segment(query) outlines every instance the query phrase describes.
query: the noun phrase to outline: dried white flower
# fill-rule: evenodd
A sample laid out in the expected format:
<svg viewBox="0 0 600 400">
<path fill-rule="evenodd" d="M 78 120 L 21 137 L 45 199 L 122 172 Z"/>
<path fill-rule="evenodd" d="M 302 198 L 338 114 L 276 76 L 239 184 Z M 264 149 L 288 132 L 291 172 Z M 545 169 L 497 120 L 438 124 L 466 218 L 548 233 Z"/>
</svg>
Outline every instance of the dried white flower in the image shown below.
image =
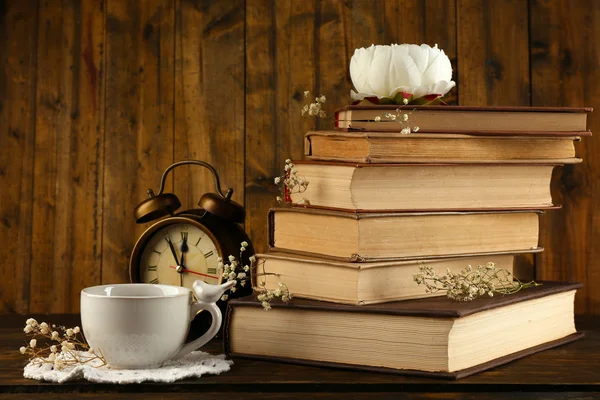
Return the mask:
<svg viewBox="0 0 600 400">
<path fill-rule="evenodd" d="M 241 243 L 241 247 L 244 248 L 248 247 L 249 243 L 248 245 L 248 242 L 244 241 Z"/>
<path fill-rule="evenodd" d="M 52 353 L 56 353 L 58 350 L 57 346 L 56 345 L 52 345 L 51 347 L 50 345 L 50 350 Z"/>
<path fill-rule="evenodd" d="M 409 103 L 409 100 L 406 98 L 403 99 L 403 104 L 406 105 Z"/>
<path fill-rule="evenodd" d="M 26 327 L 25 325 L 24 332 L 26 333 L 30 333 L 34 330 L 33 329 L 31 325 L 27 325 Z"/>
<path fill-rule="evenodd" d="M 227 294 L 225 294 L 221 296 L 221 300 L 223 301 L 227 301 L 229 297 Z"/>
<path fill-rule="evenodd" d="M 69 337 L 73 336 L 74 332 L 73 329 L 69 328 L 66 331 L 66 336 Z"/>
<path fill-rule="evenodd" d="M 326 97 L 325 95 L 321 95 L 320 98 L 317 99 L 317 101 L 319 101 L 321 103 L 325 103 L 326 101 Z"/>
<path fill-rule="evenodd" d="M 56 340 L 60 339 L 59 338 L 59 333 L 57 331 L 53 331 L 51 335 L 51 339 Z"/>
<path fill-rule="evenodd" d="M 47 323 L 43 322 L 39 324 L 39 328 L 42 329 L 48 329 L 49 327 Z"/>
<path fill-rule="evenodd" d="M 413 132 L 415 132 L 415 133 L 419 131 L 420 128 L 418 126 L 413 128 Z"/>
<path fill-rule="evenodd" d="M 308 96 L 310 93 L 310 91 L 306 90 L 308 91 L 304 91 L 304 97 L 308 97 Z"/>
<path fill-rule="evenodd" d="M 274 179 L 274 183 L 276 184 L 280 184 L 281 180 L 281 177 L 275 177 Z"/>
<path fill-rule="evenodd" d="M 35 339 L 31 339 L 29 343 L 29 345 L 32 349 L 36 347 L 37 343 L 37 340 Z"/>
<path fill-rule="evenodd" d="M 405 128 L 403 128 L 400 133 L 403 134 L 409 134 L 411 133 L 411 129 L 407 127 Z"/>
<path fill-rule="evenodd" d="M 30 318 L 26 320 L 26 325 L 28 325 L 34 327 L 38 325 L 38 323 L 35 319 L 31 318 Z"/>
<path fill-rule="evenodd" d="M 22 346 L 19 350 L 21 354 L 25 354 L 27 350 L 27 348 Z"/>
<path fill-rule="evenodd" d="M 374 118 L 375 122 L 380 122 L 381 120 L 381 116 L 377 115 L 379 116 L 377 116 Z"/>
</svg>

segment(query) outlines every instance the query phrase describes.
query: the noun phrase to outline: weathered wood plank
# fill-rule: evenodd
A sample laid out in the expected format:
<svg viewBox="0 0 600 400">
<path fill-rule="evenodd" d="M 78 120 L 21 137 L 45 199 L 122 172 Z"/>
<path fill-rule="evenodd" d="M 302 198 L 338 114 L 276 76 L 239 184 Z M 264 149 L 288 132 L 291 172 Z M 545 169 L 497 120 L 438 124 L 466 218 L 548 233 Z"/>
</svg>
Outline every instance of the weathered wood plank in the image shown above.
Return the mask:
<svg viewBox="0 0 600 400">
<path fill-rule="evenodd" d="M 28 312 L 30 272 L 33 184 L 33 169 L 35 134 L 35 114 L 36 104 L 35 93 L 37 46 L 38 13 L 36 0 L 3 3 L 0 9 L 0 184 L 2 190 L 0 201 L 0 257 L 0 303 L 0 312 L 7 313 L 18 312 L 23 313 Z"/>
<path fill-rule="evenodd" d="M 36 312 L 71 312 L 79 309 L 79 293 L 82 288 L 100 283 L 100 251 L 102 211 L 99 202 L 102 198 L 102 179 L 104 100 L 102 69 L 102 57 L 104 34 L 104 8 L 101 0 L 82 2 L 69 1 L 59 4 L 54 1 L 43 1 L 40 10 L 41 27 L 39 38 L 35 170 L 34 207 L 32 235 L 33 240 L 30 309 Z"/>
<path fill-rule="evenodd" d="M 529 86 L 528 22 L 528 2 L 523 0 L 509 0 L 500 2 L 491 0 L 457 0 L 458 68 L 458 81 L 460 85 L 459 105 L 530 105 Z"/>
<path fill-rule="evenodd" d="M 303 134 L 315 125 L 313 120 L 301 117 L 301 109 L 308 99 L 304 98 L 303 92 L 308 89 L 312 93 L 316 90 L 315 9 L 315 1 L 293 1 L 275 2 L 267 0 L 249 0 L 246 4 L 246 146 L 246 187 L 247 229 L 257 251 L 264 251 L 267 246 L 267 210 L 276 204 L 277 188 L 273 183 L 273 178 L 281 173 L 286 158 L 299 159 L 303 153 Z"/>
<path fill-rule="evenodd" d="M 238 0 L 225 2 L 216 0 L 197 2 L 189 0 L 180 0 L 177 5 L 176 15 L 177 21 L 176 26 L 175 131 L 174 152 L 176 161 L 187 159 L 197 159 L 208 162 L 214 166 L 219 174 L 224 191 L 228 188 L 234 189 L 233 200 L 244 204 L 244 22 L 245 16 L 244 1 Z M 182 209 L 195 208 L 202 194 L 216 191 L 213 178 L 208 170 L 194 166 L 178 168 L 175 172 L 175 192 L 182 202 Z"/>
<path fill-rule="evenodd" d="M 563 205 L 563 209 L 543 215 L 541 227 L 542 231 L 541 243 L 547 250 L 538 256 L 538 278 L 543 279 L 557 279 L 583 282 L 584 286 L 576 298 L 576 312 L 581 313 L 600 314 L 600 292 L 596 289 L 600 282 L 600 249 L 597 244 L 600 233 L 600 187 L 598 183 L 600 179 L 600 142 L 597 135 L 585 139 L 578 145 L 578 153 L 584 160 L 583 164 L 566 166 L 555 174 L 554 186 L 555 198 Z M 584 1 L 536 1 L 531 1 L 532 104 L 538 106 L 596 106 L 600 93 L 599 51 L 597 45 L 600 36 L 597 27 L 600 16 L 600 3 Z M 593 131 L 600 129 L 600 114 L 596 111 L 589 115 L 588 127 Z"/>
<path fill-rule="evenodd" d="M 102 281 L 107 283 L 128 281 L 127 267 L 133 244 L 145 227 L 135 225 L 133 210 L 138 203 L 146 198 L 147 188 L 157 188 L 162 171 L 173 161 L 174 25 L 174 4 L 169 0 L 130 1 L 109 1 L 107 9 L 106 98 L 103 222 L 102 269 Z"/>
</svg>

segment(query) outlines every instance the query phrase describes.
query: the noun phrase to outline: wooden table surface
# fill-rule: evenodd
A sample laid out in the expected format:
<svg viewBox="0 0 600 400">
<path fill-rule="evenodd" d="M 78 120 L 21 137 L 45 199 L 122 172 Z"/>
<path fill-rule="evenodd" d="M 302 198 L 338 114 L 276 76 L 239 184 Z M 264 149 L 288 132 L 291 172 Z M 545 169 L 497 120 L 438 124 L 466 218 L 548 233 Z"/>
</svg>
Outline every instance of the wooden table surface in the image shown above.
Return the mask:
<svg viewBox="0 0 600 400">
<path fill-rule="evenodd" d="M 82 381 L 63 384 L 43 383 L 22 378 L 22 371 L 27 359 L 17 351 L 27 340 L 22 330 L 26 317 L 14 315 L 0 316 L 0 400 L 37 398 L 50 399 L 150 399 L 200 398 L 205 399 L 286 399 L 301 398 L 324 399 L 342 398 L 363 399 L 490 399 L 494 398 L 527 399 L 585 399 L 600 398 L 600 318 L 577 318 L 577 328 L 587 333 L 585 338 L 558 348 L 542 352 L 489 371 L 457 381 L 450 381 L 398 376 L 389 374 L 358 372 L 237 359 L 229 372 L 219 376 L 206 376 L 199 379 L 166 384 L 148 383 L 129 385 L 96 384 Z M 77 324 L 77 316 L 69 315 L 35 316 L 40 321 L 71 325 Z M 221 342 L 213 339 L 203 350 L 216 354 L 222 353 Z"/>
</svg>

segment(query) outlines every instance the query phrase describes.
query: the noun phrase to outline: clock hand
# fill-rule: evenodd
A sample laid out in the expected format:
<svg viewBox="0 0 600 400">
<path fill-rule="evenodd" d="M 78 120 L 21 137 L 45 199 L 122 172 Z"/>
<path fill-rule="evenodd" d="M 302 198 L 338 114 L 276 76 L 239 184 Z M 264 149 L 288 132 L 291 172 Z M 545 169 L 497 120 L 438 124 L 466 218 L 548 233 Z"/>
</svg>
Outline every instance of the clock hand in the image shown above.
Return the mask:
<svg viewBox="0 0 600 400">
<path fill-rule="evenodd" d="M 165 239 L 167 242 L 169 246 L 171 252 L 173 256 L 177 266 L 176 270 L 178 271 L 176 272 L 182 272 L 178 270 L 181 268 L 180 265 L 176 252 L 176 251 L 171 240 L 169 236 L 168 235 Z"/>
<path fill-rule="evenodd" d="M 182 272 L 184 272 L 189 273 L 201 276 L 208 277 L 215 279 L 218 279 L 218 276 L 211 275 L 205 274 L 187 269 Z M 175 266 L 168 266 L 173 269 L 177 269 L 177 267 Z"/>
<path fill-rule="evenodd" d="M 189 250 L 189 248 L 187 242 L 187 236 L 188 236 L 187 232 L 181 232 L 182 240 L 180 247 L 181 257 L 181 264 L 180 264 L 183 269 L 185 269 L 185 255 Z"/>
</svg>

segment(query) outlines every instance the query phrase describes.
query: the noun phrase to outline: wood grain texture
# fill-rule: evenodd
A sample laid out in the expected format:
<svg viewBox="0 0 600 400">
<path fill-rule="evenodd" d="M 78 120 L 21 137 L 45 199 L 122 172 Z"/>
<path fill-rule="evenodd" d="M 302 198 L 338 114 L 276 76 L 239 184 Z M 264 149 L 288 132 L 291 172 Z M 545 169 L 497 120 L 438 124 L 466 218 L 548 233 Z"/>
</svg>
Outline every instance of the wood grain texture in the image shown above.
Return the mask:
<svg viewBox="0 0 600 400">
<path fill-rule="evenodd" d="M 18 351 L 23 342 L 22 328 L 26 317 L 18 315 L 0 315 L 4 323 L 0 329 L 0 398 L 27 394 L 32 398 L 62 395 L 69 398 L 88 398 L 92 395 L 112 394 L 116 398 L 154 398 L 158 393 L 166 399 L 173 398 L 294 398 L 303 392 L 306 399 L 314 394 L 315 398 L 400 398 L 435 399 L 487 399 L 491 398 L 542 399 L 592 398 L 600 393 L 600 381 L 597 373 L 600 368 L 600 324 L 598 318 L 583 318 L 576 321 L 577 328 L 588 331 L 586 338 L 557 348 L 538 353 L 494 369 L 455 381 L 451 381 L 369 372 L 359 372 L 330 368 L 323 368 L 234 358 L 232 369 L 224 374 L 163 384 L 147 383 L 132 385 L 104 384 L 100 385 L 84 381 L 71 382 L 67 384 L 43 383 L 22 378 L 23 357 Z M 37 320 L 72 326 L 77 324 L 78 316 L 60 315 L 41 315 Z M 221 342 L 213 340 L 202 349 L 213 354 L 222 353 Z"/>
<path fill-rule="evenodd" d="M 266 249 L 266 213 L 279 193 L 272 179 L 281 173 L 285 158 L 302 158 L 304 133 L 310 129 L 331 127 L 332 121 L 302 117 L 299 111 L 319 93 L 327 95 L 326 111 L 349 103 L 351 84 L 348 67 L 354 48 L 387 43 L 437 43 L 451 58 L 458 87 L 447 96 L 449 104 L 496 105 L 596 106 L 597 76 L 599 5 L 585 0 L 305 0 L 123 0 L 0 0 L 0 188 L 0 260 L 0 312 L 77 311 L 79 289 L 101 282 L 127 282 L 127 265 L 133 243 L 146 226 L 136 226 L 131 213 L 150 187 L 156 190 L 162 172 L 173 161 L 194 157 L 214 164 L 225 186 L 235 188 L 234 199 L 247 207 L 246 228 L 259 252 Z M 585 286 L 576 299 L 577 313 L 600 314 L 600 271 L 595 243 L 600 237 L 597 216 L 600 166 L 598 141 L 593 135 L 577 145 L 585 163 L 556 170 L 553 192 L 564 209 L 547 213 L 541 220 L 541 244 L 547 249 L 538 259 L 538 278 L 580 280 Z M 203 192 L 215 190 L 206 170 L 182 167 L 168 180 L 166 190 L 178 194 L 185 208 L 194 207 Z M 533 258 L 519 261 L 525 272 L 533 269 Z M 594 130 L 600 119 L 592 112 L 589 127 Z"/>
<path fill-rule="evenodd" d="M 459 105 L 530 105 L 529 83 L 528 18 L 528 2 L 523 0 L 496 1 L 492 0 L 457 0 L 457 24 L 458 82 L 460 86 Z"/>
<path fill-rule="evenodd" d="M 307 90 L 314 94 L 316 81 L 315 19 L 317 14 L 314 1 L 292 1 L 276 2 L 265 0 L 247 0 L 246 32 L 246 117 L 245 121 L 246 161 L 246 199 L 247 219 L 246 230 L 250 236 L 257 251 L 265 251 L 267 246 L 267 210 L 276 204 L 275 199 L 279 191 L 273 183 L 274 177 L 282 174 L 285 158 L 300 159 L 303 153 L 303 134 L 314 125 L 314 121 L 301 116 L 302 106 L 310 102 L 302 94 Z"/>
<path fill-rule="evenodd" d="M 597 212 L 600 208 L 600 141 L 596 135 L 583 141 L 579 147 L 579 155 L 585 161 L 581 164 L 566 166 L 554 174 L 554 191 L 564 208 L 545 215 L 541 220 L 541 244 L 547 250 L 538 256 L 538 275 L 540 279 L 559 279 L 585 282 L 583 290 L 576 298 L 576 308 L 579 313 L 600 314 L 600 293 L 597 288 L 600 283 L 600 250 L 596 244 L 600 229 L 600 216 Z M 596 104 L 600 94 L 600 72 L 598 72 L 600 52 L 596 46 L 600 36 L 597 26 L 600 15 L 600 6 L 599 2 L 575 1 L 536 1 L 531 2 L 532 105 L 541 106 L 549 105 L 572 106 Z M 589 116 L 588 127 L 593 131 L 600 129 L 600 115 L 597 110 Z"/>
<path fill-rule="evenodd" d="M 135 225 L 133 214 L 134 207 L 146 197 L 146 189 L 157 187 L 162 172 L 173 160 L 174 27 L 175 15 L 174 2 L 166 0 L 150 0 L 141 2 L 130 0 L 126 1 L 109 1 L 107 5 L 106 42 L 106 100 L 103 216 L 102 283 L 126 282 L 128 278 L 128 263 L 133 244 L 145 227 Z M 165 190 L 173 190 L 170 184 Z"/>
<path fill-rule="evenodd" d="M 181 0 L 177 2 L 176 19 L 176 72 L 174 160 L 197 159 L 210 163 L 218 171 L 224 193 L 228 187 L 234 189 L 233 201 L 244 203 L 244 49 L 244 28 L 245 12 L 243 0 L 225 1 L 214 0 L 202 1 Z M 195 208 L 202 194 L 215 191 L 212 175 L 208 170 L 195 166 L 178 168 L 175 172 L 175 193 L 182 202 L 182 209 Z"/>
<path fill-rule="evenodd" d="M 32 240 L 30 308 L 47 312 L 62 312 L 79 309 L 79 291 L 84 287 L 100 283 L 100 267 L 99 263 L 102 211 L 99 201 L 102 197 L 102 170 L 104 109 L 103 105 L 102 50 L 104 35 L 104 17 L 102 1 L 81 3 L 72 2 L 43 1 L 40 7 L 40 28 L 38 40 L 38 60 L 36 130 L 34 165 L 35 177 Z"/>
<path fill-rule="evenodd" d="M 0 310 L 5 313 L 14 312 L 27 312 L 29 308 L 29 295 L 32 219 L 34 146 L 35 142 L 35 119 L 36 101 L 35 97 L 36 75 L 38 17 L 36 0 L 5 3 L 0 8 L 0 98 L 0 186 L 2 190 L 0 197 L 0 251 Z"/>
</svg>

